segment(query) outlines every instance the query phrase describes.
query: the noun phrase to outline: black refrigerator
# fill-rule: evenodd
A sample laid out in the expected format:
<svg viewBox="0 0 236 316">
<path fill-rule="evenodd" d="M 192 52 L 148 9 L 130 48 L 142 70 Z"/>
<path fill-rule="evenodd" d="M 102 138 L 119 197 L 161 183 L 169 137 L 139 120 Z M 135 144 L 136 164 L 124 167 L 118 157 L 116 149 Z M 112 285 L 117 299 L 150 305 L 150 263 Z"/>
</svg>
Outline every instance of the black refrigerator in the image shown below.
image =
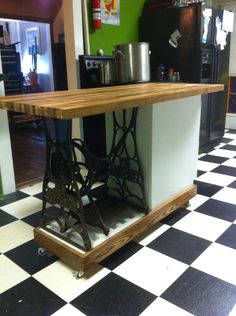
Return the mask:
<svg viewBox="0 0 236 316">
<path fill-rule="evenodd" d="M 175 71 L 180 73 L 180 79 L 183 82 L 196 83 L 223 83 L 225 87 L 224 91 L 212 94 L 202 96 L 201 124 L 200 129 L 199 148 L 199 152 L 210 150 L 219 143 L 224 134 L 226 109 L 230 44 L 230 33 L 232 26 L 232 14 L 226 11 L 214 8 L 198 3 L 182 7 L 159 8 L 155 8 L 155 0 L 150 0 L 145 3 L 139 23 L 139 31 L 140 41 L 145 41 L 150 43 L 151 56 L 150 54 L 151 74 L 152 81 L 157 81 L 160 68 L 166 70 L 166 76 L 163 80 L 168 80 L 167 74 L 169 68 L 174 68 Z"/>
</svg>

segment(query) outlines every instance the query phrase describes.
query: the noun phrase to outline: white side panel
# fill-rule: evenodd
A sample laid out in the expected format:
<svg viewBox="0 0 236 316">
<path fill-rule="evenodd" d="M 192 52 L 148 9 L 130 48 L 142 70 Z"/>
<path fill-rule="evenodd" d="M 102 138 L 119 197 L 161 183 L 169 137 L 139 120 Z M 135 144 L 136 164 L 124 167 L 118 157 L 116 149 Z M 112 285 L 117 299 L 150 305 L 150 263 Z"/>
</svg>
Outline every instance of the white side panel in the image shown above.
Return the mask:
<svg viewBox="0 0 236 316">
<path fill-rule="evenodd" d="M 144 175 L 145 190 L 147 202 L 149 209 L 153 209 L 174 196 L 180 193 L 193 184 L 193 181 L 197 174 L 197 165 L 199 142 L 200 114 L 201 108 L 201 95 L 187 98 L 160 103 L 139 108 L 137 124 L 137 144 Z M 108 148 L 110 148 L 112 137 L 112 118 L 110 114 L 106 114 L 107 144 Z M 122 117 L 122 113 L 117 113 L 117 117 Z M 129 183 L 132 188 L 136 187 Z"/>
<path fill-rule="evenodd" d="M 12 156 L 11 145 L 9 132 L 8 119 L 7 112 L 4 110 L 0 110 L 0 170 L 2 183 L 3 193 L 6 194 L 10 193 L 15 191 L 16 187 L 15 188 L 15 183 L 13 163 Z M 0 82 L 0 96 L 4 96 L 5 95 L 3 82 Z M 0 55 L 0 73 L 2 73 L 1 54 Z"/>
<path fill-rule="evenodd" d="M 200 113 L 201 109 L 201 96 L 191 97 L 162 103 L 154 106 L 153 116 L 152 163 L 152 185 L 151 208 L 156 207 L 168 199 L 181 192 L 189 186 L 193 184 L 193 181 L 197 174 L 197 165 L 199 142 Z"/>
</svg>

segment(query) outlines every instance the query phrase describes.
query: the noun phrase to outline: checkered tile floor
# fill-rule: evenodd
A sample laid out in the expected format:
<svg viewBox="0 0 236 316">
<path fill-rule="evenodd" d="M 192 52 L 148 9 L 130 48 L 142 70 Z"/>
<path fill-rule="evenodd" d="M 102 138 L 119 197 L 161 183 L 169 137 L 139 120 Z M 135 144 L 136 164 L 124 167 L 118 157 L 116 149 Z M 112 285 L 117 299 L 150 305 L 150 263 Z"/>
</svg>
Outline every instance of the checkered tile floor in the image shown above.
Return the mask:
<svg viewBox="0 0 236 316">
<path fill-rule="evenodd" d="M 32 230 L 39 220 L 41 205 L 41 184 L 33 186 L 3 197 L 0 201 L 0 315 L 44 316 L 49 315 L 61 316 L 66 315 L 162 315 L 188 315 L 213 316 L 236 315 L 236 130 L 228 130 L 221 144 L 211 152 L 199 156 L 197 186 L 198 184 L 198 195 L 192 199 L 189 207 L 185 209 L 181 208 L 160 223 L 151 231 L 137 240 L 131 242 L 98 265 L 96 265 L 88 271 L 86 278 L 76 280 L 72 275 L 73 270 L 54 256 L 41 256 L 37 254 L 38 246 L 34 243 Z"/>
</svg>

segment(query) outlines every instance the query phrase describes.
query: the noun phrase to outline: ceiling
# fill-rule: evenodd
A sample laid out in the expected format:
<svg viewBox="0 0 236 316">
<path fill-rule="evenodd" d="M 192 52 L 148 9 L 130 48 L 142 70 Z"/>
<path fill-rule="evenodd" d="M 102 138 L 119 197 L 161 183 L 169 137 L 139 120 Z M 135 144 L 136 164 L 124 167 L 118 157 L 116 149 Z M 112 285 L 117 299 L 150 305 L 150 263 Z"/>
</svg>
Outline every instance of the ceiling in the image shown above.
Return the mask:
<svg viewBox="0 0 236 316">
<path fill-rule="evenodd" d="M 28 20 L 43 22 L 52 22 L 55 18 L 62 4 L 62 0 L 1 0 L 0 11 L 0 18 L 8 18 Z"/>
</svg>

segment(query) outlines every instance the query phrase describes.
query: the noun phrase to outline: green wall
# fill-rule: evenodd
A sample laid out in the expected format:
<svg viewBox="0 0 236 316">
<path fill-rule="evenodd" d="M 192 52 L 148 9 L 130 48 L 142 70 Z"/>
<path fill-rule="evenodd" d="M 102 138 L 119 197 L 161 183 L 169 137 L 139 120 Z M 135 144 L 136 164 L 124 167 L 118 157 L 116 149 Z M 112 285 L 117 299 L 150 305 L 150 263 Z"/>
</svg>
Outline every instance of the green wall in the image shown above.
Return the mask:
<svg viewBox="0 0 236 316">
<path fill-rule="evenodd" d="M 114 45 L 129 43 L 138 41 L 138 18 L 141 14 L 143 6 L 145 0 L 120 0 L 120 24 L 119 26 L 104 24 L 102 24 L 102 29 L 94 31 L 91 25 L 91 19 L 90 22 L 90 38 L 91 54 L 95 54 L 99 48 L 103 49 L 105 55 L 110 55 L 114 49 Z M 88 9 L 90 20 L 91 18 L 91 0 L 90 0 L 88 4 Z"/>
</svg>

